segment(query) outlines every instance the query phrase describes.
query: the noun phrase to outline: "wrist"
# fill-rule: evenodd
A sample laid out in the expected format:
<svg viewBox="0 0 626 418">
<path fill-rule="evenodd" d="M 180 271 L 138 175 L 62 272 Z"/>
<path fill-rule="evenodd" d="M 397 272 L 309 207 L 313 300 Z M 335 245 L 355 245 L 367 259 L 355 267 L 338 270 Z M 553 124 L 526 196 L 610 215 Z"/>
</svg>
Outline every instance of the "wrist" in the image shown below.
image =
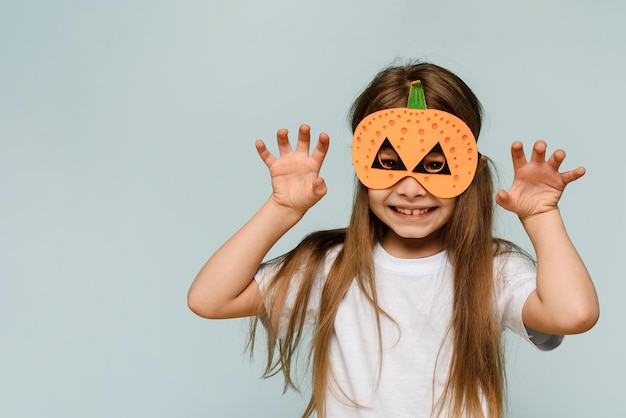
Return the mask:
<svg viewBox="0 0 626 418">
<path fill-rule="evenodd" d="M 520 218 L 521 223 L 532 241 L 540 237 L 549 237 L 559 233 L 564 230 L 564 225 L 559 208 L 555 207 L 554 209 Z"/>
<path fill-rule="evenodd" d="M 551 208 L 538 213 L 533 213 L 526 215 L 518 215 L 518 217 L 523 224 L 526 220 L 530 220 L 534 218 L 538 218 L 552 216 L 555 214 L 544 216 L 542 216 L 552 212 L 557 212 L 560 216 L 560 212 L 558 206 L 555 206 Z"/>
<path fill-rule="evenodd" d="M 286 225 L 290 227 L 294 225 L 303 217 L 306 212 L 306 210 L 297 209 L 292 207 L 286 206 L 278 202 L 271 196 L 264 205 L 273 218 Z"/>
</svg>

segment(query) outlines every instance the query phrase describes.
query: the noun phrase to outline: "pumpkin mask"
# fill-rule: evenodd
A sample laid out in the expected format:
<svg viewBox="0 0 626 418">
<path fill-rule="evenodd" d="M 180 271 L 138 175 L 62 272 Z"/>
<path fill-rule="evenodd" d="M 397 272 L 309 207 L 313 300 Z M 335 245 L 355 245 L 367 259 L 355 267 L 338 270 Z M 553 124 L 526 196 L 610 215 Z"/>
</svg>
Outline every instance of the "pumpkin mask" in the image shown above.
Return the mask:
<svg viewBox="0 0 626 418">
<path fill-rule="evenodd" d="M 386 109 L 370 114 L 361 121 L 355 130 L 352 143 L 352 159 L 354 168 L 359 179 L 369 189 L 387 189 L 405 177 L 413 177 L 430 193 L 441 198 L 449 198 L 457 196 L 467 189 L 475 175 L 479 159 L 476 140 L 470 128 L 459 118 L 445 111 L 426 108 L 425 98 L 422 84 L 419 80 L 412 82 L 407 107 Z"/>
</svg>

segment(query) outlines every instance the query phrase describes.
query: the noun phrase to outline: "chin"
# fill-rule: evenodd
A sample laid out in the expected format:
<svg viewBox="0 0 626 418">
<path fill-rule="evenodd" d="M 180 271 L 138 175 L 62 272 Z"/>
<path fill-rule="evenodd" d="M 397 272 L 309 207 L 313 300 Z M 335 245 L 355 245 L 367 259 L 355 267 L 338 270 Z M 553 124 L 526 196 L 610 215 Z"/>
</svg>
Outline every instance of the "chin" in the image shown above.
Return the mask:
<svg viewBox="0 0 626 418">
<path fill-rule="evenodd" d="M 415 231 L 393 231 L 394 234 L 399 238 L 411 241 L 431 241 L 435 240 L 439 241 L 441 239 L 441 235 L 440 231 L 431 232 Z"/>
</svg>

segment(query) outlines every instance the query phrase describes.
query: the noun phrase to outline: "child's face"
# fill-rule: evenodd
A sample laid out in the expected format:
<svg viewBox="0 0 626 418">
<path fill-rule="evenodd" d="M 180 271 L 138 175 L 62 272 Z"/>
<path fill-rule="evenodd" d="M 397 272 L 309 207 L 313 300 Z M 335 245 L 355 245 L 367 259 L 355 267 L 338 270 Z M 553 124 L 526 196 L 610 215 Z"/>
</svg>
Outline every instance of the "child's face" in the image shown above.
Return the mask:
<svg viewBox="0 0 626 418">
<path fill-rule="evenodd" d="M 456 204 L 456 198 L 439 198 L 430 193 L 415 179 L 411 177 L 406 177 L 387 189 L 368 189 L 369 205 L 373 212 L 387 227 L 383 241 L 383 246 L 388 251 L 394 246 L 405 246 L 409 245 L 413 248 L 428 246 L 432 249 L 437 247 L 435 252 L 442 250 L 440 236 L 442 227 L 450 220 Z M 409 243 L 407 239 L 411 239 Z"/>
</svg>

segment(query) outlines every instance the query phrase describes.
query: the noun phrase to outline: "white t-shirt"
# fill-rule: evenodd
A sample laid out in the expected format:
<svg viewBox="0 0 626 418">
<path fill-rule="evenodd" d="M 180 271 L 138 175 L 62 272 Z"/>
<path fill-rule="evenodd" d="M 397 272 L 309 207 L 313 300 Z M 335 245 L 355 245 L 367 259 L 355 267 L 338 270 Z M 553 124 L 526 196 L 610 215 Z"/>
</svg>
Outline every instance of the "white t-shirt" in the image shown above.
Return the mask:
<svg viewBox="0 0 626 418">
<path fill-rule="evenodd" d="M 389 254 L 378 244 L 374 251 L 375 278 L 379 305 L 392 319 L 381 315 L 382 349 L 382 368 L 380 363 L 379 342 L 374 311 L 359 289 L 357 283 L 353 282 L 340 304 L 335 321 L 335 331 L 330 342 L 329 353 L 334 381 L 330 382 L 326 408 L 328 418 L 368 417 L 428 418 L 447 381 L 452 349 L 452 337 L 449 328 L 452 311 L 452 269 L 445 252 L 419 259 L 398 259 Z M 512 253 L 499 256 L 494 260 L 497 305 L 502 319 L 502 325 L 544 349 L 555 348 L 560 342 L 562 337 L 542 335 L 530 337 L 522 321 L 522 308 L 528 296 L 536 287 L 534 265 L 522 255 Z M 307 312 L 305 325 L 313 325 L 317 318 L 321 288 L 339 248 L 334 248 L 327 256 L 324 271 L 320 271 L 319 278 L 312 292 Z M 263 266 L 255 276 L 267 305 L 271 304 L 271 297 L 265 290 L 274 269 Z M 280 320 L 283 327 L 289 317 L 292 300 L 288 299 Z M 293 277 L 292 282 L 294 293 L 299 281 Z M 356 408 L 345 395 L 362 407 Z"/>
</svg>

